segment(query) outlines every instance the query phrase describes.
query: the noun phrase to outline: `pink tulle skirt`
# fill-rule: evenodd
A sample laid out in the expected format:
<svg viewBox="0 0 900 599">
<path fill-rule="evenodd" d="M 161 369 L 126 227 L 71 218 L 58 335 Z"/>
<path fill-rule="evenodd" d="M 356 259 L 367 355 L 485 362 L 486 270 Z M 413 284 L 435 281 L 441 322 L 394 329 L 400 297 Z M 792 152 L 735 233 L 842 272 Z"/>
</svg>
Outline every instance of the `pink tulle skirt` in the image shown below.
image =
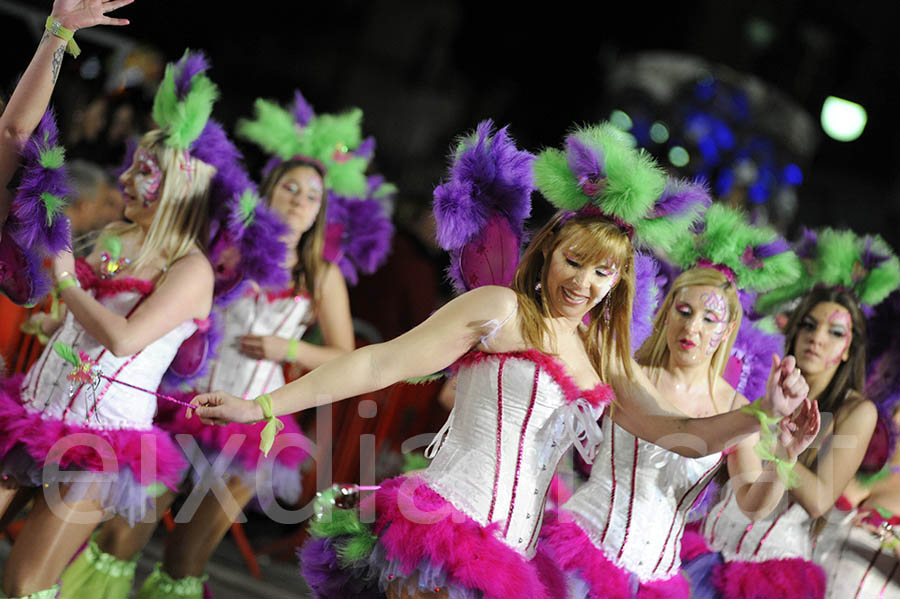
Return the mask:
<svg viewBox="0 0 900 599">
<path fill-rule="evenodd" d="M 102 507 L 132 521 L 143 516 L 143 511 L 162 490 L 160 484 L 175 491 L 187 467 L 187 462 L 168 434 L 155 427 L 146 430 L 132 429 L 102 429 L 70 424 L 25 408 L 21 396 L 21 385 L 23 377 L 19 376 L 0 380 L 0 469 L 2 476 L 15 478 L 19 483 L 28 486 L 52 485 L 59 482 L 68 485 L 67 499 L 90 498 L 99 500 Z"/>
<path fill-rule="evenodd" d="M 266 458 L 259 448 L 264 422 L 253 424 L 205 425 L 196 417 L 188 419 L 184 408 L 170 402 L 160 401 L 156 422 L 160 428 L 172 435 L 190 435 L 195 442 L 182 445 L 191 464 L 190 474 L 195 484 L 207 476 L 226 477 L 238 477 L 246 487 L 253 488 L 262 485 L 272 492 L 260 492 L 258 498 L 274 496 L 288 503 L 295 503 L 299 500 L 301 489 L 301 465 L 309 456 L 308 449 L 310 445 L 296 421 L 290 416 L 280 417 L 284 427 L 277 435 L 275 444 Z M 188 392 L 172 394 L 181 401 L 190 401 L 195 394 Z M 229 457 L 219 460 L 223 451 L 227 451 Z"/>
<path fill-rule="evenodd" d="M 784 559 L 759 562 L 727 562 L 717 567 L 711 580 L 723 599 L 825 599 L 826 579 L 821 567 L 809 561 L 799 558 Z"/>
<path fill-rule="evenodd" d="M 686 579 L 679 574 L 667 579 L 641 583 L 634 574 L 615 565 L 602 550 L 596 547 L 585 532 L 570 518 L 560 519 L 557 510 L 547 511 L 541 531 L 541 549 L 553 559 L 556 565 L 569 578 L 570 598 L 575 599 L 691 599 L 690 589 Z"/>
</svg>

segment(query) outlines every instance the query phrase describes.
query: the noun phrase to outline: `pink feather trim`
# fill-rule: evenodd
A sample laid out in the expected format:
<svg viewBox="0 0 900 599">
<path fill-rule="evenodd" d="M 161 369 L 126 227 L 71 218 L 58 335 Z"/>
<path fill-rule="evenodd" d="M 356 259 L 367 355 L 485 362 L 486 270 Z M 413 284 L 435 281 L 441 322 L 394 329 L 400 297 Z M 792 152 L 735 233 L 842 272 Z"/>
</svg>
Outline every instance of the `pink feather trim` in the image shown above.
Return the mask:
<svg viewBox="0 0 900 599">
<path fill-rule="evenodd" d="M 691 523 L 686 526 L 682 537 L 681 544 L 680 558 L 683 563 L 690 561 L 703 554 L 711 553 L 711 549 L 708 546 L 705 538 L 701 532 L 698 523 Z"/>
<path fill-rule="evenodd" d="M 107 279 L 98 276 L 84 258 L 77 258 L 76 263 L 76 275 L 83 289 L 93 289 L 95 293 L 95 298 L 99 300 L 125 292 L 136 292 L 142 295 L 149 295 L 153 290 L 155 285 L 153 281 L 124 276 Z"/>
<path fill-rule="evenodd" d="M 483 527 L 453 506 L 419 478 L 396 477 L 383 482 L 376 494 L 376 511 L 378 516 L 375 528 L 388 559 L 397 564 L 403 572 L 411 573 L 424 561 L 443 569 L 448 577 L 448 583 L 481 591 L 484 599 L 548 599 L 565 596 L 563 579 L 541 552 L 531 562 L 502 542 L 495 534 L 501 523 L 495 522 Z"/>
<path fill-rule="evenodd" d="M 21 392 L 22 374 L 0 382 L 0 460 L 16 447 L 21 447 L 38 465 L 43 466 L 51 461 L 58 464 L 63 469 L 84 469 L 98 472 L 104 469 L 104 461 L 119 468 L 126 466 L 131 470 L 139 484 L 146 486 L 160 481 L 171 489 L 176 490 L 187 464 L 182 452 L 177 448 L 169 435 L 155 427 L 148 430 L 124 429 L 99 429 L 69 424 L 55 418 L 44 418 L 41 412 L 31 412 L 22 405 Z M 80 434 L 91 435 L 97 442 L 96 446 L 74 445 L 61 455 L 57 452 L 63 445 L 57 445 L 55 454 L 51 455 L 51 448 L 61 440 Z M 148 455 L 154 456 L 154 467 L 145 473 L 142 468 L 142 442 L 146 443 Z"/>
<path fill-rule="evenodd" d="M 221 451 L 233 434 L 246 436 L 234 458 L 246 470 L 252 472 L 258 468 L 261 460 L 266 460 L 259 448 L 262 430 L 266 423 L 262 422 L 250 425 L 233 423 L 225 426 L 205 425 L 196 417 L 188 419 L 184 408 L 163 400 L 158 402 L 157 426 L 173 435 L 178 434 L 191 434 L 202 448 Z M 307 451 L 298 444 L 288 444 L 282 450 L 277 443 L 272 454 L 277 462 L 288 467 L 297 467 L 306 460 L 309 455 Z M 284 423 L 284 427 L 275 440 L 288 439 L 287 434 L 302 435 L 302 430 L 291 415 L 278 418 Z M 195 392 L 176 392 L 171 395 L 177 399 L 187 402 L 194 398 Z"/>
<path fill-rule="evenodd" d="M 532 349 L 516 352 L 492 353 L 473 351 L 461 357 L 453 366 L 457 369 L 461 366 L 471 366 L 489 360 L 503 357 L 511 359 L 520 359 L 533 362 L 542 370 L 551 376 L 564 393 L 567 403 L 571 403 L 580 398 L 587 400 L 593 406 L 605 406 L 610 404 L 615 396 L 613 389 L 609 385 L 602 383 L 597 384 L 593 389 L 581 389 L 577 386 L 558 359 L 553 356 Z"/>
<path fill-rule="evenodd" d="M 541 532 L 541 549 L 554 559 L 560 570 L 580 577 L 589 587 L 588 599 L 628 598 L 643 599 L 690 599 L 690 588 L 686 579 L 679 574 L 667 579 L 648 582 L 637 585 L 636 594 L 633 574 L 626 570 L 615 565 L 604 553 L 593 544 L 585 532 L 569 516 L 561 520 L 557 511 L 553 510 L 546 513 Z"/>
<path fill-rule="evenodd" d="M 820 566 L 800 558 L 791 558 L 758 562 L 728 562 L 717 567 L 713 574 L 713 584 L 721 594 L 721 599 L 825 599 L 825 574 Z"/>
</svg>

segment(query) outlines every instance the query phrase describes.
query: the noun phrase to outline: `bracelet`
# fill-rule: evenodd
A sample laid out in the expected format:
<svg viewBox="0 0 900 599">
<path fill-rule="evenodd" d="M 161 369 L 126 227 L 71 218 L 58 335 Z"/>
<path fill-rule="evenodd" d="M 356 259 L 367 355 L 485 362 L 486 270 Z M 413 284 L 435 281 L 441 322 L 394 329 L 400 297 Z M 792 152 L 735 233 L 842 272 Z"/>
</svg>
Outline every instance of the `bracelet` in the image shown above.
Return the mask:
<svg viewBox="0 0 900 599">
<path fill-rule="evenodd" d="M 81 284 L 76 277 L 67 271 L 63 271 L 57 278 L 57 282 L 55 288 L 56 293 L 60 293 L 66 289 L 76 286 L 80 288 Z"/>
<path fill-rule="evenodd" d="M 295 361 L 297 357 L 299 349 L 299 341 L 293 338 L 288 341 L 288 347 L 285 358 L 286 361 L 291 362 Z"/>
<path fill-rule="evenodd" d="M 781 417 L 774 417 L 767 414 L 757 403 L 751 403 L 739 410 L 743 413 L 757 417 L 760 423 L 760 440 L 754 447 L 754 451 L 761 460 L 772 462 L 776 464 L 776 473 L 786 489 L 794 488 L 799 485 L 799 476 L 794 470 L 795 461 L 784 460 L 775 456 L 775 449 L 777 445 L 777 439 L 775 431 L 776 425 L 781 421 Z"/>
<path fill-rule="evenodd" d="M 76 59 L 81 51 L 74 39 L 74 31 L 64 27 L 60 22 L 51 15 L 46 18 L 45 29 L 51 34 L 67 42 L 66 51 Z"/>
<path fill-rule="evenodd" d="M 273 415 L 272 398 L 270 394 L 264 394 L 254 399 L 262 410 L 263 416 L 267 423 L 261 432 L 261 438 L 259 447 L 266 458 L 274 443 L 275 436 L 284 428 L 284 423 Z"/>
<path fill-rule="evenodd" d="M 41 325 L 44 319 L 42 318 L 36 322 L 29 320 L 23 322 L 20 326 L 20 331 L 26 334 L 34 335 L 38 340 L 41 345 L 46 345 L 50 338 L 42 331 Z"/>
</svg>

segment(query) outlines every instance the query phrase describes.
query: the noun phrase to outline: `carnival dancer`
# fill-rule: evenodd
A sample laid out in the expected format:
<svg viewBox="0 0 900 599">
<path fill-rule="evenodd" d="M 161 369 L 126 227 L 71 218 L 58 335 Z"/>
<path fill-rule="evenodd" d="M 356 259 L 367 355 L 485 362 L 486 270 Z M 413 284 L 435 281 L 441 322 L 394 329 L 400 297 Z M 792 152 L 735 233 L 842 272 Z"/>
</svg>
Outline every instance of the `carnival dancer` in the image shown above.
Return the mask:
<svg viewBox="0 0 900 599">
<path fill-rule="evenodd" d="M 250 398 L 285 385 L 282 367 L 285 362 L 295 362 L 308 370 L 354 348 L 347 290 L 341 270 L 323 257 L 329 201 L 343 208 L 342 219 L 332 219 L 348 233 L 356 232 L 346 212 L 378 206 L 376 199 L 358 200 L 338 196 L 369 193 L 363 173 L 368 163 L 351 154 L 338 166 L 344 155 L 333 150 L 339 145 L 351 152 L 360 147 L 360 113 L 356 110 L 339 115 L 315 115 L 298 92 L 291 112 L 264 101 L 257 102 L 257 113 L 296 119 L 290 130 L 297 133 L 289 148 L 284 148 L 268 166 L 260 193 L 284 224 L 280 239 L 256 239 L 254 252 L 269 253 L 291 248 L 280 267 L 288 284 L 266 289 L 245 286 L 227 292 L 236 299 L 222 307 L 218 316 L 224 322 L 224 340 L 206 374 L 176 396 L 188 400 L 198 393 L 222 387 L 240 388 L 243 396 Z M 167 536 L 164 559 L 138 592 L 139 597 L 203 597 L 204 568 L 213 551 L 250 500 L 258 495 L 264 509 L 276 497 L 288 503 L 296 503 L 300 494 L 301 464 L 308 455 L 300 442 L 281 449 L 268 460 L 259 449 L 261 425 L 203 426 L 198 419 L 185 420 L 183 410 L 168 409 L 162 402 L 159 425 L 170 434 L 191 434 L 197 442 L 189 456 L 193 483 L 200 484 L 207 478 L 223 478 L 231 500 L 225 505 L 215 493 L 208 493 L 187 521 L 179 517 L 174 531 Z M 132 528 L 120 518 L 105 524 L 89 560 L 77 568 L 90 570 L 87 576 L 70 567 L 63 579 L 63 597 L 122 598 L 128 597 L 138 554 L 151 536 L 159 518 L 176 496 L 172 493 L 159 503 L 155 517 Z M 349 267 L 372 271 L 389 247 L 390 226 L 379 209 L 367 211 L 367 230 L 353 240 L 358 246 L 379 232 L 382 237 L 367 245 L 368 253 L 342 247 L 336 252 Z M 238 126 L 266 148 L 282 129 L 260 118 Z M 299 340 L 308 325 L 317 318 L 326 344 L 315 345 Z M 299 438 L 302 432 L 292 416 L 280 418 L 285 430 Z M 325 184 L 328 169 L 343 170 L 343 175 Z M 223 451 L 234 456 L 222 467 L 219 458 Z"/>
<path fill-rule="evenodd" d="M 709 580 L 713 588 L 695 587 L 696 596 L 735 599 L 757 596 L 820 599 L 826 595 L 826 580 L 821 568 L 811 560 L 817 519 L 827 513 L 860 466 L 877 421 L 877 407 L 864 396 L 866 325 L 862 307 L 878 305 L 900 282 L 900 264 L 886 243 L 874 236 L 858 237 L 851 232 L 826 229 L 818 234 L 806 231 L 796 251 L 807 265 L 797 281 L 760 297 L 756 306 L 765 313 L 790 300 L 800 299 L 785 327 L 785 351 L 797 355 L 798 365 L 810 387 L 810 397 L 818 402 L 821 413 L 833 415 L 833 421 L 823 427 L 824 443 L 810 448 L 801 455 L 796 466 L 797 484 L 779 507 L 764 519 L 752 520 L 740 512 L 733 489 L 728 489 L 721 501 L 709 511 L 703 529 L 707 544 L 720 553 L 725 563 L 717 567 Z"/>
<path fill-rule="evenodd" d="M 630 228 L 653 235 L 652 224 L 667 226 L 670 233 L 682 224 L 654 212 L 666 178 L 648 155 L 636 153 L 608 124 L 586 129 L 574 142 L 586 147 L 587 176 L 582 180 L 568 169 L 564 153 L 554 155 L 552 170 L 569 182 L 569 204 L 536 233 L 518 266 L 512 288 L 484 286 L 459 296 L 411 331 L 391 341 L 358 349 L 251 403 L 219 391 L 194 398 L 198 416 L 211 422 L 257 421 L 367 392 L 410 377 L 436 372 L 456 362 L 458 373 L 457 402 L 434 460 L 422 476 L 386 480 L 375 494 L 375 537 L 370 537 L 370 552 L 361 559 L 359 575 L 373 577 L 391 597 L 472 596 L 479 592 L 485 599 L 561 596 L 563 582 L 547 559 L 536 549 L 544 499 L 557 462 L 573 443 L 590 457 L 597 443 L 597 416 L 614 398 L 606 379 L 621 382 L 623 409 L 642 410 L 641 433 L 655 441 L 676 430 L 704 438 L 710 452 L 719 451 L 734 436 L 756 432 L 758 419 L 738 412 L 708 419 L 679 419 L 646 409 L 654 392 L 630 358 L 630 318 L 634 281 Z M 504 129 L 488 139 L 478 134 L 465 139 L 455 156 L 473 147 L 498 152 L 503 168 L 480 173 L 495 185 L 460 193 L 466 199 L 489 193 L 531 192 L 527 175 L 532 156 L 517 152 Z M 790 359 L 777 370 L 773 393 L 762 402 L 767 413 L 792 413 L 806 395 Z M 346 578 L 345 568 L 336 567 L 331 575 Z M 694 218 L 684 218 L 684 232 Z"/>
<path fill-rule="evenodd" d="M 690 510 L 727 457 L 718 452 L 699 458 L 687 458 L 638 439 L 615 423 L 619 411 L 614 408 L 603 418 L 604 439 L 589 479 L 559 511 L 549 513 L 541 532 L 543 546 L 567 574 L 570 598 L 642 597 L 690 598 L 688 582 L 680 573 L 679 554 L 683 529 Z M 698 418 L 749 406 L 748 400 L 722 378 L 743 317 L 738 289 L 762 291 L 793 280 L 799 271 L 799 261 L 774 231 L 748 226 L 740 213 L 716 203 L 705 213 L 705 221 L 695 237 L 684 236 L 668 254 L 685 270 L 673 282 L 655 319 L 653 331 L 636 354 L 636 360 L 666 402 L 659 409 L 681 416 Z M 759 518 L 774 509 L 785 488 L 776 473 L 777 461 L 769 461 L 764 468 L 754 450 L 760 435 L 750 435 L 727 452 L 728 474 L 739 481 L 738 503 L 743 512 Z M 814 438 L 818 428 L 818 410 L 807 402 L 794 420 L 798 427 L 783 450 L 792 461 Z M 670 181 L 665 195 L 673 198 L 690 194 L 707 195 L 702 185 Z"/>
<path fill-rule="evenodd" d="M 64 183 L 62 164 L 64 153 L 58 143 L 52 112 L 45 114 L 66 52 L 77 58 L 80 50 L 73 36 L 78 30 L 100 25 L 126 26 L 130 21 L 105 16 L 110 12 L 129 4 L 134 0 L 55 0 L 45 25 L 45 30 L 33 57 L 5 107 L 0 110 L 0 291 L 18 304 L 31 304 L 45 294 L 53 284 L 42 266 L 44 254 L 53 254 L 64 248 L 68 238 L 68 226 L 62 211 L 68 190 Z M 41 123 L 40 136 L 31 137 Z M 24 166 L 25 172 L 16 180 L 17 172 Z"/>
<path fill-rule="evenodd" d="M 26 376 L 4 380 L 0 397 L 0 468 L 4 477 L 25 487 L 44 485 L 3 570 L 3 591 L 11 597 L 52 597 L 61 571 L 107 513 L 116 513 L 132 521 L 139 520 L 163 488 L 175 488 L 187 463 L 168 435 L 153 426 L 157 386 L 182 343 L 196 331 L 195 319 L 206 319 L 213 301 L 214 273 L 204 251 L 212 211 L 225 208 L 211 189 L 222 188 L 214 178 L 227 168 L 216 169 L 207 153 L 221 154 L 222 129 L 208 119 L 218 90 L 205 75 L 169 66 L 162 84 L 172 89 L 171 102 L 155 102 L 153 115 L 160 128 L 144 135 L 130 167 L 121 177 L 130 224 L 117 223 L 105 231 L 110 243 L 100 244 L 86 260 L 76 262 L 70 252 L 59 253 L 52 261 L 57 290 L 68 308 L 41 357 Z M 6 509 L 16 491 L 3 490 L 0 503 Z"/>
</svg>

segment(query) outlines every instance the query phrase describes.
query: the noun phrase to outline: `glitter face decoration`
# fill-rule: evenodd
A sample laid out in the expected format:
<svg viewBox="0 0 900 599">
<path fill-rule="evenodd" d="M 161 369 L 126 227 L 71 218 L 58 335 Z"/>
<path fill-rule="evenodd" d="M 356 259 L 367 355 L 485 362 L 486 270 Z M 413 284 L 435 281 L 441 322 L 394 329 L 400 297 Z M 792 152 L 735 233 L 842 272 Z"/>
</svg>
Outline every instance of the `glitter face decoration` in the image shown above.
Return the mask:
<svg viewBox="0 0 900 599">
<path fill-rule="evenodd" d="M 724 297 L 718 293 L 714 292 L 701 294 L 701 299 L 704 303 L 704 308 L 706 311 L 706 319 L 715 322 L 706 351 L 707 356 L 715 353 L 721 342 L 727 329 L 728 306 Z"/>
<path fill-rule="evenodd" d="M 148 207 L 157 201 L 159 196 L 159 190 L 162 180 L 162 172 L 154 156 L 143 148 L 139 148 L 135 155 L 135 163 L 137 170 L 134 176 L 134 180 L 135 190 L 144 207 Z"/>
<path fill-rule="evenodd" d="M 838 365 L 842 360 L 851 343 L 852 319 L 849 313 L 844 310 L 834 310 L 828 319 L 830 333 L 837 334 L 842 331 L 844 340 L 840 350 L 836 355 L 826 360 L 826 363 L 829 367 Z"/>
</svg>

